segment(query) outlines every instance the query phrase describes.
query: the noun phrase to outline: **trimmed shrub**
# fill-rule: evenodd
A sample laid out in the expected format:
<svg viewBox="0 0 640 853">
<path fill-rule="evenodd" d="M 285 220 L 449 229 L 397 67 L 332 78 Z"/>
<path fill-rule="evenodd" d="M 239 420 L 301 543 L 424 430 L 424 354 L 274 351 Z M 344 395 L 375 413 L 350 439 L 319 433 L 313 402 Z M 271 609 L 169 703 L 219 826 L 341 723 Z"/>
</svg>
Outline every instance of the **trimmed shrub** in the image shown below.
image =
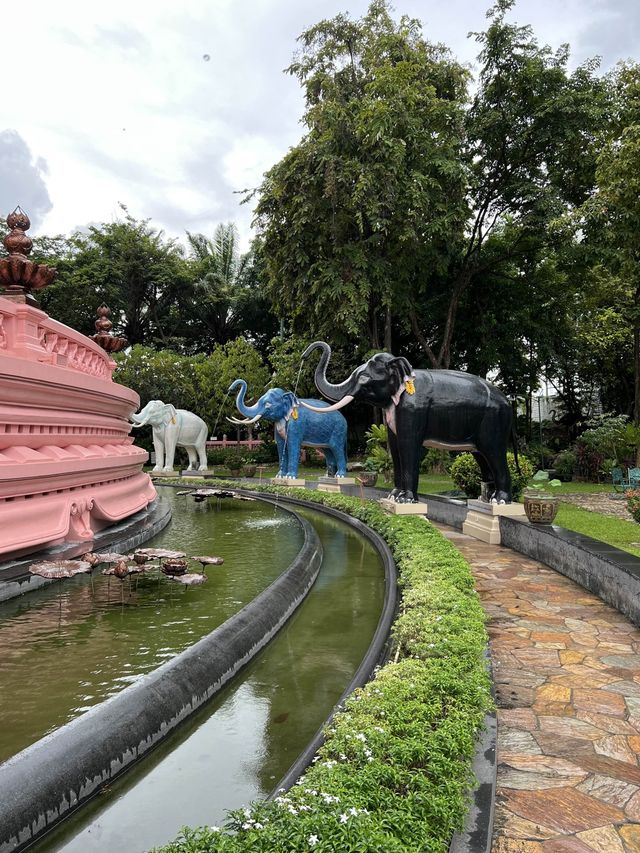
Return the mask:
<svg viewBox="0 0 640 853">
<path fill-rule="evenodd" d="M 450 475 L 456 486 L 466 494 L 468 498 L 476 498 L 480 496 L 481 490 L 481 476 L 480 469 L 472 453 L 464 453 L 457 456 L 450 468 Z M 510 450 L 506 455 L 512 483 L 512 495 L 514 502 L 519 499 L 528 481 L 533 474 L 533 466 L 527 457 L 519 454 L 519 471 L 516 467 L 514 454 Z"/>
<path fill-rule="evenodd" d="M 636 522 L 640 523 L 640 490 L 628 490 L 625 494 L 627 509 L 630 514 Z"/>
<path fill-rule="evenodd" d="M 472 762 L 477 734 L 491 705 L 489 679 L 483 656 L 487 641 L 483 613 L 468 565 L 460 553 L 432 525 L 417 517 L 387 516 L 375 502 L 299 489 L 277 489 L 262 484 L 260 491 L 284 494 L 331 506 L 358 518 L 382 535 L 395 553 L 402 596 L 401 614 L 394 625 L 395 660 L 378 670 L 371 682 L 351 695 L 326 732 L 326 740 L 313 763 L 296 785 L 275 799 L 231 812 L 225 827 L 184 828 L 178 840 L 162 848 L 163 853 L 212 853 L 216 851 L 255 851 L 289 853 L 310 849 L 324 853 L 365 851 L 446 853 L 452 834 L 462 827 L 468 806 Z"/>
</svg>

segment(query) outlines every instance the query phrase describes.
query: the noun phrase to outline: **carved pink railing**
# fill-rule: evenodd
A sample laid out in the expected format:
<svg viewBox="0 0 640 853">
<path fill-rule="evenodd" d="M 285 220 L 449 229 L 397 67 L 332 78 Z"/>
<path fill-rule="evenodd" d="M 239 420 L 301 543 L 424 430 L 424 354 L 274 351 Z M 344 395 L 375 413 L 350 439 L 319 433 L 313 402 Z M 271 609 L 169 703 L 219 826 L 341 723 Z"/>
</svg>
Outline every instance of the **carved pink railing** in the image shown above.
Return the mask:
<svg viewBox="0 0 640 853">
<path fill-rule="evenodd" d="M 102 348 L 85 336 L 50 318 L 44 312 L 26 305 L 12 302 L 0 297 L 0 353 L 58 366 L 81 372 L 107 381 L 111 380 L 115 363 Z"/>
</svg>

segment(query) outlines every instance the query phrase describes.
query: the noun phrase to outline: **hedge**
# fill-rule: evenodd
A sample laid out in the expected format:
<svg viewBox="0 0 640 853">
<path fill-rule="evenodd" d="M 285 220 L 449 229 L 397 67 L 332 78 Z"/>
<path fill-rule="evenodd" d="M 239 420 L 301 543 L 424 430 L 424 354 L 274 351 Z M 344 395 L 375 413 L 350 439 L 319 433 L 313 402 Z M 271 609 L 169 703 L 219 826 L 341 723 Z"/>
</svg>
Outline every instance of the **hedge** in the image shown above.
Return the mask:
<svg viewBox="0 0 640 853">
<path fill-rule="evenodd" d="M 157 853 L 208 853 L 212 851 L 345 851 L 421 851 L 445 853 L 453 833 L 463 827 L 473 780 L 471 769 L 476 739 L 491 704 L 489 678 L 483 656 L 487 642 L 484 617 L 468 564 L 456 549 L 429 523 L 419 517 L 387 515 L 376 502 L 302 489 L 276 489 L 261 484 L 260 491 L 280 493 L 333 507 L 360 519 L 383 536 L 391 548 L 397 564 L 402 597 L 400 611 L 393 628 L 394 652 L 392 661 L 377 670 L 371 682 L 354 692 L 333 719 L 323 744 L 309 769 L 288 792 L 281 791 L 276 798 L 230 812 L 225 827 L 184 828 L 176 841 L 157 849 Z"/>
</svg>

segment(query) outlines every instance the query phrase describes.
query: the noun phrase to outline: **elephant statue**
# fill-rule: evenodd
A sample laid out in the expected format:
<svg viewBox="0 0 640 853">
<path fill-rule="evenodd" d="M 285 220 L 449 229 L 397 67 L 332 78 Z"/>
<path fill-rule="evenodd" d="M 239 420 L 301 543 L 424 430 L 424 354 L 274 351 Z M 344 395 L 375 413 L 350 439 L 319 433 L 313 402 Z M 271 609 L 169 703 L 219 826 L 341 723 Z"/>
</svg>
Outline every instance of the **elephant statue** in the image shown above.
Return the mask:
<svg viewBox="0 0 640 853">
<path fill-rule="evenodd" d="M 301 358 L 305 359 L 316 349 L 323 351 L 315 372 L 315 384 L 323 396 L 335 402 L 333 406 L 320 408 L 301 400 L 300 405 L 327 416 L 356 399 L 383 408 L 388 429 L 389 445 L 394 467 L 394 488 L 389 497 L 399 503 L 416 503 L 422 445 L 454 450 L 470 451 L 478 461 L 483 482 L 483 493 L 490 502 L 502 504 L 512 502 L 511 481 L 506 455 L 512 428 L 512 406 L 501 392 L 483 378 L 460 371 L 423 369 L 414 371 L 407 359 L 379 352 L 353 371 L 350 377 L 338 385 L 330 383 L 325 374 L 332 351 L 327 343 L 318 341 L 308 346 Z"/>
<path fill-rule="evenodd" d="M 176 408 L 159 400 L 151 400 L 139 413 L 130 415 L 134 428 L 141 427 L 148 424 L 152 424 L 154 449 L 156 456 L 156 462 L 153 471 L 173 472 L 175 449 L 177 445 L 185 447 L 189 458 L 188 470 L 207 471 L 206 443 L 208 432 L 207 424 L 197 415 L 189 411 Z"/>
<path fill-rule="evenodd" d="M 265 392 L 254 405 L 249 406 L 244 403 L 247 386 L 245 380 L 237 379 L 229 386 L 229 392 L 239 388 L 236 400 L 237 407 L 246 420 L 228 419 L 237 426 L 255 423 L 262 417 L 275 422 L 274 434 L 279 456 L 279 468 L 278 477 L 297 479 L 300 450 L 301 446 L 323 449 L 326 460 L 328 476 L 346 477 L 346 448 L 347 426 L 345 418 L 339 412 L 332 412 L 328 415 L 321 415 L 314 411 L 300 408 L 301 401 L 291 392 L 274 387 Z M 316 400 L 306 400 L 308 404 L 313 405 L 320 411 L 329 404 Z"/>
</svg>

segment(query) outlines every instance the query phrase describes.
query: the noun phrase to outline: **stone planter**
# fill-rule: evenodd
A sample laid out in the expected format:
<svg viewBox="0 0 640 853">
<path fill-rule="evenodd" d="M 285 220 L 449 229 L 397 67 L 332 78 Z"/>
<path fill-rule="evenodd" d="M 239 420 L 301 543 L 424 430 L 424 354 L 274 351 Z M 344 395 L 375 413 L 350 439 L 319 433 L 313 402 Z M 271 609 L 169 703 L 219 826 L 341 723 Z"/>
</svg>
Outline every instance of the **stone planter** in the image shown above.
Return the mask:
<svg viewBox="0 0 640 853">
<path fill-rule="evenodd" d="M 227 469 L 231 477 L 239 477 L 242 471 L 242 467 L 235 468 L 231 468 L 227 466 Z"/>
<path fill-rule="evenodd" d="M 559 505 L 559 499 L 548 495 L 524 495 L 524 507 L 527 518 L 531 523 L 544 524 L 551 524 L 555 518 Z"/>
<path fill-rule="evenodd" d="M 378 478 L 378 473 L 374 471 L 358 471 L 354 472 L 356 480 L 363 486 L 370 487 L 375 486 Z"/>
<path fill-rule="evenodd" d="M 256 470 L 256 465 L 244 465 L 242 469 L 242 474 L 244 477 L 251 478 L 255 476 Z"/>
</svg>

